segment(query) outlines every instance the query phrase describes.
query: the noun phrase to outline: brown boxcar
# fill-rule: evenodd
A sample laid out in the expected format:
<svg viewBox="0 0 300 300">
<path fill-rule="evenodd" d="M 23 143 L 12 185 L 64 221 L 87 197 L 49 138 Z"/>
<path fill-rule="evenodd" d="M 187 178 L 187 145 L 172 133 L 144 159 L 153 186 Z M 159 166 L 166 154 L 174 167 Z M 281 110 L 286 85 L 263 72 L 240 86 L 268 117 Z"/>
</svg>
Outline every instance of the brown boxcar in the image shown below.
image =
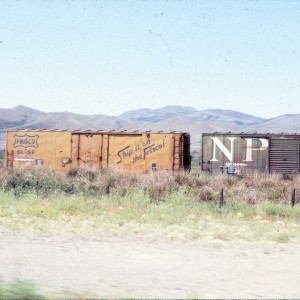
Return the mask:
<svg viewBox="0 0 300 300">
<path fill-rule="evenodd" d="M 299 163 L 300 151 L 300 135 L 296 134 L 283 134 L 233 133 L 202 133 L 202 165 L 201 170 L 213 173 L 221 173 L 241 175 L 258 170 L 264 172 L 270 173 L 293 174 L 299 173 L 300 167 Z"/>
<path fill-rule="evenodd" d="M 133 132 L 101 131 L 73 131 L 43 130 L 19 130 L 17 131 L 7 131 L 6 136 L 6 148 L 5 163 L 6 167 L 19 168 L 27 168 L 38 167 L 51 168 L 57 171 L 64 171 L 74 168 L 82 168 L 86 167 L 94 169 L 115 168 L 128 172 L 134 173 L 161 170 L 179 171 L 180 170 L 189 170 L 190 166 L 190 138 L 189 134 L 180 132 Z"/>
</svg>

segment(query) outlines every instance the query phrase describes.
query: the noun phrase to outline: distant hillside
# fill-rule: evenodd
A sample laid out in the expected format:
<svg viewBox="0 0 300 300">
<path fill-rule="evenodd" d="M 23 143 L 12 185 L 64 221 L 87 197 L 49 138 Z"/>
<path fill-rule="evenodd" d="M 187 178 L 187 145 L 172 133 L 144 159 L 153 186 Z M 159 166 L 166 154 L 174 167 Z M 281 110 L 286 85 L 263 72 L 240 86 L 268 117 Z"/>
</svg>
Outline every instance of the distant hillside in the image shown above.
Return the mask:
<svg viewBox="0 0 300 300">
<path fill-rule="evenodd" d="M 85 130 L 130 130 L 137 129 L 136 122 L 126 119 L 122 118 L 103 115 L 81 115 L 68 112 L 55 113 L 48 113 L 42 116 L 39 116 L 19 126 L 19 128 L 52 129 L 67 129 L 74 130 L 78 129 Z"/>
<path fill-rule="evenodd" d="M 11 128 L 18 129 L 50 129 L 115 130 L 123 130 L 182 131 L 189 132 L 192 137 L 192 141 L 198 143 L 203 132 L 213 132 L 217 131 L 222 132 L 272 132 L 276 133 L 286 132 L 291 133 L 296 132 L 300 133 L 300 114 L 284 115 L 270 119 L 263 119 L 236 111 L 217 109 L 211 109 L 199 111 L 191 107 L 173 106 L 168 106 L 157 109 L 143 109 L 128 111 L 117 117 L 98 114 L 92 115 L 83 115 L 67 112 L 46 113 L 23 106 L 19 106 L 9 109 L 0 109 L 0 131 Z"/>
<path fill-rule="evenodd" d="M 22 106 L 21 105 L 16 107 L 9 109 L 0 108 L 0 129 L 9 128 L 11 127 L 18 128 L 34 119 L 38 117 L 42 117 L 46 114 L 37 110 Z"/>
<path fill-rule="evenodd" d="M 208 110 L 198 111 L 193 108 L 189 107 L 173 106 L 168 106 L 158 109 L 143 109 L 128 111 L 120 116 L 123 117 L 145 123 L 155 123 L 160 121 L 167 120 L 178 117 L 190 120 L 191 121 L 199 121 L 206 124 L 213 129 L 214 128 L 223 128 L 227 130 L 239 130 L 241 127 L 246 126 L 263 121 L 264 119 L 245 114 L 235 111 L 230 110 L 212 109 Z"/>
<path fill-rule="evenodd" d="M 148 122 L 153 123 L 168 119 L 175 117 L 184 117 L 187 115 L 191 116 L 193 114 L 197 112 L 195 109 L 190 107 L 172 106 L 171 107 L 170 105 L 165 107 L 157 109 L 144 109 L 132 110 L 124 113 L 119 117 L 123 117 L 125 118 L 143 122 Z"/>
<path fill-rule="evenodd" d="M 262 121 L 263 122 L 252 124 L 247 127 L 247 131 L 256 132 L 270 132 L 275 133 L 273 132 L 279 133 L 283 132 L 288 133 L 299 133 L 300 131 L 300 114 L 287 114 L 278 117 Z"/>
</svg>

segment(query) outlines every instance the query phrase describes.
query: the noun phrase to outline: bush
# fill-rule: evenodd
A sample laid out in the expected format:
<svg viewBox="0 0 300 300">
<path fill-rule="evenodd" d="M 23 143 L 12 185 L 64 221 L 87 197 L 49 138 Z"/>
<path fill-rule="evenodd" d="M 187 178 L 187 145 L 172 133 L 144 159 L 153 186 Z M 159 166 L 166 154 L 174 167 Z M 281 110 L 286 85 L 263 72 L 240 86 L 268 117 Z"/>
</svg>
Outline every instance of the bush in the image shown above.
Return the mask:
<svg viewBox="0 0 300 300">
<path fill-rule="evenodd" d="M 300 200 L 300 177 L 294 177 L 293 180 L 284 180 L 281 176 L 255 173 L 244 177 L 242 179 L 235 176 L 229 176 L 219 175 L 215 176 L 203 174 L 195 175 L 183 172 L 167 172 L 167 171 L 144 174 L 127 174 L 111 169 L 98 170 L 98 171 L 87 169 L 73 169 L 65 174 L 58 174 L 50 170 L 31 170 L 26 173 L 23 171 L 16 171 L 12 172 L 1 168 L 0 173 L 0 189 L 7 192 L 12 191 L 17 197 L 29 192 L 34 192 L 38 195 L 45 197 L 57 194 L 70 195 L 79 194 L 88 197 L 101 197 L 106 191 L 108 185 L 110 188 L 110 192 L 120 197 L 125 197 L 133 190 L 140 190 L 155 202 L 164 201 L 166 197 L 183 189 L 187 195 L 188 193 L 196 202 L 207 201 L 218 201 L 220 196 L 220 192 L 223 187 L 225 200 L 230 199 L 231 203 L 258 204 L 267 201 L 274 203 L 279 203 L 290 205 L 292 189 L 296 189 L 296 204 Z"/>
<path fill-rule="evenodd" d="M 214 191 L 211 187 L 207 186 L 199 188 L 197 192 L 196 193 L 196 197 L 199 202 L 206 201 L 218 201 L 220 196 L 219 192 Z"/>
<path fill-rule="evenodd" d="M 37 293 L 37 290 L 35 284 L 29 281 L 21 280 L 18 279 L 10 283 L 6 284 L 5 283 L 0 281 L 0 299 L 47 299 Z"/>
</svg>

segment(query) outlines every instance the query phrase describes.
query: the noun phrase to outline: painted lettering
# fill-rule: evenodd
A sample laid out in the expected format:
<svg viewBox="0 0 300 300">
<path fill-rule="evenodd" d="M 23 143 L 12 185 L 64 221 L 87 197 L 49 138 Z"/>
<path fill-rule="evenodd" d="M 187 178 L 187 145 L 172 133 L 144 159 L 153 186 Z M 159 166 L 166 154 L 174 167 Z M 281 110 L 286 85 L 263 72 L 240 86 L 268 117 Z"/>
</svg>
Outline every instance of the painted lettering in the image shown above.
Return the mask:
<svg viewBox="0 0 300 300">
<path fill-rule="evenodd" d="M 209 161 L 218 161 L 216 157 L 216 152 L 217 146 L 221 152 L 225 155 L 230 162 L 234 161 L 233 160 L 234 150 L 234 139 L 235 141 L 236 137 L 228 137 L 228 139 L 230 142 L 230 150 L 228 150 L 222 142 L 216 137 L 211 137 L 211 138 L 213 141 L 213 158 Z"/>
<path fill-rule="evenodd" d="M 268 149 L 269 144 L 267 139 L 262 138 L 258 139 L 261 143 L 261 147 L 259 148 L 252 148 L 253 140 L 252 138 L 246 138 L 244 139 L 246 142 L 246 158 L 242 161 L 247 162 L 251 162 L 253 161 L 252 156 L 253 151 L 263 151 L 267 149 Z"/>
<path fill-rule="evenodd" d="M 16 151 L 17 156 L 18 155 L 33 155 L 35 154 L 35 150 L 29 150 L 23 149 L 25 150 L 19 149 Z"/>
<path fill-rule="evenodd" d="M 156 152 L 156 151 L 160 150 L 165 147 L 165 141 L 163 138 L 163 142 L 160 144 L 153 144 L 145 148 L 144 149 L 144 158 L 145 160 L 147 156 L 151 154 Z"/>
<path fill-rule="evenodd" d="M 38 142 L 37 144 L 38 138 L 39 136 L 37 135 L 33 136 L 25 134 L 26 135 L 19 135 L 15 134 L 14 137 L 14 146 L 15 148 L 19 147 L 30 148 L 28 147 L 38 148 Z"/>
<path fill-rule="evenodd" d="M 133 163 L 137 162 L 138 161 L 143 159 L 143 155 L 141 154 L 139 155 L 135 155 L 133 158 Z"/>
<path fill-rule="evenodd" d="M 151 143 L 150 139 L 142 143 L 143 148 L 144 148 L 149 145 L 151 144 Z"/>
<path fill-rule="evenodd" d="M 249 165 L 245 163 L 225 163 L 225 166 L 233 166 L 242 167 L 246 167 Z"/>
<path fill-rule="evenodd" d="M 130 147 L 131 146 L 128 146 L 124 148 L 119 151 L 118 151 L 117 155 L 119 156 L 119 161 L 116 163 L 121 163 L 124 158 L 129 157 L 132 155 L 133 151 Z"/>
<path fill-rule="evenodd" d="M 165 139 L 158 143 L 154 143 L 149 139 L 146 140 L 141 142 L 133 145 L 129 145 L 124 148 L 123 148 L 117 152 L 118 160 L 116 163 L 121 163 L 126 159 L 129 164 L 129 162 L 133 163 L 137 163 L 138 161 L 145 160 L 149 155 L 158 151 L 164 148 L 165 146 Z"/>
</svg>

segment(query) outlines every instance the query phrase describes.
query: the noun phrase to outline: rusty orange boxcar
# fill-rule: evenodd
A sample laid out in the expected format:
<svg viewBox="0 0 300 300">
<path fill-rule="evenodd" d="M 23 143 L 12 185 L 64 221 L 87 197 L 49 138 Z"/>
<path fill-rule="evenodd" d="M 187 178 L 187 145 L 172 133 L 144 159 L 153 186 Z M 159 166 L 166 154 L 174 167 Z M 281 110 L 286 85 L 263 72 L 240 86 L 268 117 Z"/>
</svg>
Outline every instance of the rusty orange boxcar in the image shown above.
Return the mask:
<svg viewBox="0 0 300 300">
<path fill-rule="evenodd" d="M 176 132 L 149 132 L 101 131 L 39 130 L 9 130 L 6 134 L 5 166 L 13 168 L 51 168 L 57 171 L 65 171 L 74 168 L 82 168 L 86 167 L 94 169 L 116 168 L 129 173 L 137 173 L 161 170 L 177 171 L 190 169 L 190 136 L 188 133 Z"/>
</svg>

